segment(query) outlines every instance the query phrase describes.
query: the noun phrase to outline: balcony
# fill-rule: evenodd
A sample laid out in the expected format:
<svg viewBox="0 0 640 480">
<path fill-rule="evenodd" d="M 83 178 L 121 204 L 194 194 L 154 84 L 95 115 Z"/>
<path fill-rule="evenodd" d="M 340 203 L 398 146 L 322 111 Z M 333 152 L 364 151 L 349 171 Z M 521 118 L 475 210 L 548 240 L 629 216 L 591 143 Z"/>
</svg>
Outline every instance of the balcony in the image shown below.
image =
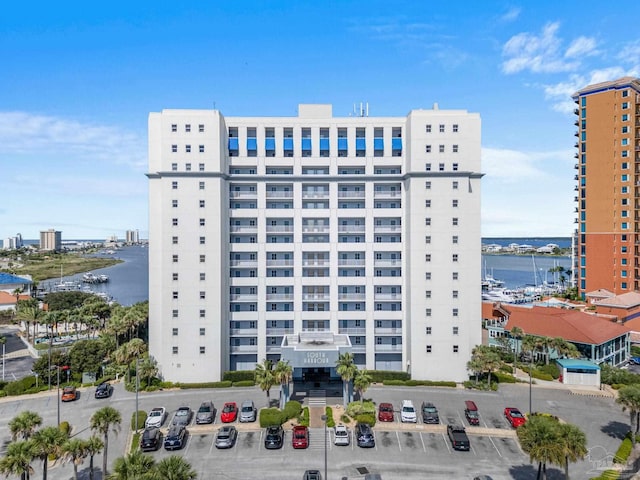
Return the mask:
<svg viewBox="0 0 640 480">
<path fill-rule="evenodd" d="M 331 228 L 327 225 L 303 225 L 302 228 L 302 233 L 329 233 Z"/>
<path fill-rule="evenodd" d="M 302 198 L 305 199 L 322 199 L 327 198 L 329 197 L 329 193 L 328 189 L 323 191 L 303 191 L 302 194 Z"/>
<path fill-rule="evenodd" d="M 340 301 L 341 300 L 357 300 L 361 301 L 366 299 L 366 294 L 364 293 L 359 293 L 351 292 L 349 293 L 339 293 L 338 297 Z"/>
<path fill-rule="evenodd" d="M 303 259 L 302 265 L 305 267 L 321 267 L 330 266 L 330 261 L 327 259 Z"/>
<path fill-rule="evenodd" d="M 377 334 L 387 335 L 391 334 L 396 335 L 401 335 L 402 333 L 402 328 L 400 327 L 377 327 L 374 329 L 374 333 Z"/>
<path fill-rule="evenodd" d="M 284 267 L 293 266 L 294 261 L 292 260 L 294 259 L 267 259 L 266 263 L 268 267 Z"/>
<path fill-rule="evenodd" d="M 277 301 L 292 301 L 294 296 L 292 293 L 267 293 L 266 296 L 266 300 Z"/>
<path fill-rule="evenodd" d="M 400 260 L 402 259 L 375 259 L 374 262 L 374 267 L 390 267 L 401 266 L 402 261 Z"/>
<path fill-rule="evenodd" d="M 258 332 L 256 328 L 231 328 L 230 331 L 230 335 L 239 336 L 246 336 L 244 335 L 252 336 L 256 336 Z"/>
<path fill-rule="evenodd" d="M 266 232 L 269 233 L 291 233 L 295 230 L 294 229 L 293 225 L 267 225 L 266 228 Z"/>
<path fill-rule="evenodd" d="M 398 301 L 402 299 L 402 294 L 400 293 L 376 293 L 374 297 L 375 301 Z"/>
<path fill-rule="evenodd" d="M 395 344 L 397 345 L 389 344 L 375 344 L 375 352 L 401 352 L 402 350 L 402 344 Z"/>
<path fill-rule="evenodd" d="M 576 108 L 573 113 L 576 115 L 580 114 L 579 113 L 579 110 L 580 109 Z"/>
<path fill-rule="evenodd" d="M 255 191 L 230 191 L 228 196 L 232 199 L 243 198 L 252 199 L 256 199 L 257 197 L 257 192 Z"/>
<path fill-rule="evenodd" d="M 400 191 L 390 190 L 376 190 L 374 193 L 374 198 L 377 199 L 393 198 L 397 198 L 401 197 L 401 193 Z"/>
<path fill-rule="evenodd" d="M 281 336 L 291 334 L 295 333 L 293 328 L 267 328 L 266 330 L 266 334 L 268 335 Z"/>
<path fill-rule="evenodd" d="M 339 328 L 339 332 L 337 333 L 344 334 L 361 335 L 365 335 L 366 331 L 367 330 L 363 327 L 341 327 L 343 328 Z"/>
<path fill-rule="evenodd" d="M 302 300 L 307 301 L 329 301 L 330 299 L 330 294 L 328 293 L 303 293 L 302 296 Z"/>
<path fill-rule="evenodd" d="M 232 345 L 230 348 L 231 353 L 245 354 L 246 353 L 257 353 L 258 349 L 258 345 Z"/>
<path fill-rule="evenodd" d="M 365 198 L 365 191 L 343 191 L 339 190 L 338 193 L 338 198 Z"/>
<path fill-rule="evenodd" d="M 257 226 L 253 225 L 231 225 L 230 228 L 231 233 L 238 233 L 253 234 L 257 233 Z"/>
<path fill-rule="evenodd" d="M 343 233 L 364 233 L 366 228 L 365 225 L 339 225 L 338 228 L 338 232 Z"/>
<path fill-rule="evenodd" d="M 374 228 L 374 233 L 392 233 L 401 232 L 403 226 L 399 225 L 375 225 Z"/>
<path fill-rule="evenodd" d="M 293 198 L 293 192 L 291 191 L 271 191 L 267 190 L 266 193 L 266 198 Z"/>
<path fill-rule="evenodd" d="M 233 267 L 252 268 L 256 268 L 258 264 L 257 260 L 247 259 L 239 259 L 237 260 L 230 260 L 230 265 Z"/>
<path fill-rule="evenodd" d="M 230 294 L 230 301 L 240 301 L 253 302 L 257 301 L 258 297 L 257 294 L 241 293 L 236 293 L 234 294 Z"/>
<path fill-rule="evenodd" d="M 366 262 L 365 259 L 339 259 L 338 261 L 338 265 L 341 266 L 365 266 Z"/>
<path fill-rule="evenodd" d="M 354 344 L 352 344 L 351 351 L 353 353 L 366 353 L 366 345 Z"/>
<path fill-rule="evenodd" d="M 269 353 L 281 353 L 281 349 L 280 345 L 267 345 L 266 348 L 266 352 Z"/>
</svg>

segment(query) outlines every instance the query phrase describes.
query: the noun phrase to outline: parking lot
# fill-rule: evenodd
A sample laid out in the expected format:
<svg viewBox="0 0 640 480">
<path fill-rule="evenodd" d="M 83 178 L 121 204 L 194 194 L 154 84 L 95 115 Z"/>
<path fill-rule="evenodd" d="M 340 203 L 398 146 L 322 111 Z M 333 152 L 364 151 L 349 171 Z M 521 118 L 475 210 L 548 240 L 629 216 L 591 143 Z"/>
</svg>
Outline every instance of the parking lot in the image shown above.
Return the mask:
<svg viewBox="0 0 640 480">
<path fill-rule="evenodd" d="M 377 402 L 392 402 L 396 411 L 395 422 L 378 423 L 374 429 L 375 447 L 369 449 L 359 448 L 352 439 L 350 446 L 334 446 L 333 431 L 327 430 L 326 453 L 329 479 L 362 479 L 366 472 L 382 474 L 385 480 L 435 478 L 470 479 L 479 474 L 491 475 L 494 480 L 519 479 L 526 480 L 536 478 L 536 469 L 521 451 L 513 431 L 503 416 L 504 406 L 518 407 L 523 412 L 528 411 L 529 391 L 525 385 L 501 386 L 500 392 L 481 392 L 443 388 L 371 387 L 365 396 Z M 184 449 L 168 452 L 162 449 L 149 454 L 158 460 L 172 454 L 183 455 L 198 472 L 200 479 L 300 479 L 306 469 L 324 470 L 325 434 L 322 428 L 311 428 L 309 449 L 293 450 L 291 443 L 291 432 L 287 429 L 282 450 L 268 450 L 264 448 L 264 433 L 257 423 L 232 423 L 240 430 L 236 446 L 227 450 L 219 450 L 214 447 L 215 434 L 220 425 L 220 411 L 224 402 L 252 399 L 258 408 L 266 406 L 266 396 L 257 388 L 233 388 L 229 389 L 189 390 L 140 393 L 139 408 L 148 411 L 157 406 L 164 406 L 169 414 L 164 428 L 179 405 L 189 405 L 195 412 L 202 401 L 212 400 L 218 410 L 214 425 L 200 426 L 191 425 Z M 628 417 L 612 399 L 571 395 L 566 391 L 534 388 L 532 394 L 533 410 L 551 413 L 580 426 L 587 435 L 589 444 L 602 457 L 616 450 L 627 428 Z M 89 418 L 95 410 L 108 404 L 121 411 L 123 420 L 121 434 L 109 437 L 109 463 L 124 453 L 129 439 L 128 424 L 135 407 L 135 394 L 125 391 L 119 383 L 110 399 L 98 400 L 93 397 L 93 388 L 82 391 L 78 401 L 60 404 L 61 420 L 71 420 L 74 435 L 87 438 Z M 55 424 L 57 405 L 55 391 L 30 398 L 0 399 L 0 436 L 6 445 L 9 439 L 7 422 L 21 411 L 27 409 L 39 411 L 47 424 Z M 434 402 L 439 411 L 441 426 L 424 425 L 419 414 L 417 424 L 400 424 L 398 411 L 403 399 L 411 399 L 419 412 L 422 401 Z M 467 428 L 471 447 L 469 452 L 452 451 L 444 426 L 448 423 L 462 424 Z M 572 478 L 587 478 L 598 475 L 593 465 L 600 459 L 592 456 L 571 466 Z M 473 399 L 479 407 L 480 427 L 470 427 L 463 416 L 464 400 Z M 56 465 L 49 469 L 49 478 L 53 480 L 72 478 L 72 465 Z M 559 468 L 550 466 L 549 479 L 562 478 Z M 81 478 L 88 478 L 87 463 L 80 467 Z M 341 404 L 341 398 L 329 397 L 327 405 Z M 101 465 L 99 455 L 95 464 Z M 37 472 L 40 465 L 34 463 Z"/>
</svg>

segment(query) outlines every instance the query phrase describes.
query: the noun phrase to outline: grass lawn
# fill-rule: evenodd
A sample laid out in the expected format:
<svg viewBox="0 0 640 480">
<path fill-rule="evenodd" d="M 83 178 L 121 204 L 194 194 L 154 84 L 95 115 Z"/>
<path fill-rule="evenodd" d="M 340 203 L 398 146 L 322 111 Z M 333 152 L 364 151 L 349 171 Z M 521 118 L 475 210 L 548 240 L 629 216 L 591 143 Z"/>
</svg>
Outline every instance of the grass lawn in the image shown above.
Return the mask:
<svg viewBox="0 0 640 480">
<path fill-rule="evenodd" d="M 35 282 L 40 282 L 44 280 L 59 278 L 61 273 L 65 276 L 73 275 L 111 266 L 122 262 L 122 260 L 111 258 L 84 257 L 76 253 L 66 253 L 64 254 L 56 254 L 25 256 L 23 260 L 24 265 L 18 268 L 12 269 L 10 273 L 21 275 L 30 274 Z"/>
</svg>

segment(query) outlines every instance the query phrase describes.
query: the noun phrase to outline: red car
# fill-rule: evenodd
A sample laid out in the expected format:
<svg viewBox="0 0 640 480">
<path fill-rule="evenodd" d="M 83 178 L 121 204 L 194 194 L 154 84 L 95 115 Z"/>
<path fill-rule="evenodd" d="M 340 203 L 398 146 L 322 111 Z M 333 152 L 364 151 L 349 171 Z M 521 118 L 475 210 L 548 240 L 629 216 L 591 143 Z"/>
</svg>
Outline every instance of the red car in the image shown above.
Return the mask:
<svg viewBox="0 0 640 480">
<path fill-rule="evenodd" d="M 238 412 L 238 408 L 236 402 L 229 402 L 224 404 L 220 418 L 223 423 L 227 423 L 234 422 L 237 418 Z"/>
<path fill-rule="evenodd" d="M 522 413 L 516 408 L 511 407 L 507 407 L 504 411 L 504 415 L 513 428 L 516 428 L 522 425 L 526 422 L 526 419 Z"/>
<path fill-rule="evenodd" d="M 390 403 L 380 403 L 379 407 L 378 416 L 378 420 L 382 422 L 394 422 L 394 414 L 393 405 Z"/>
<path fill-rule="evenodd" d="M 66 402 L 71 401 L 75 401 L 77 398 L 77 392 L 75 387 L 73 386 L 65 386 L 63 390 L 63 392 L 61 396 L 61 401 Z"/>
<path fill-rule="evenodd" d="M 299 425 L 293 427 L 292 438 L 292 445 L 294 449 L 303 449 L 307 448 L 309 444 L 309 440 L 308 427 Z"/>
</svg>

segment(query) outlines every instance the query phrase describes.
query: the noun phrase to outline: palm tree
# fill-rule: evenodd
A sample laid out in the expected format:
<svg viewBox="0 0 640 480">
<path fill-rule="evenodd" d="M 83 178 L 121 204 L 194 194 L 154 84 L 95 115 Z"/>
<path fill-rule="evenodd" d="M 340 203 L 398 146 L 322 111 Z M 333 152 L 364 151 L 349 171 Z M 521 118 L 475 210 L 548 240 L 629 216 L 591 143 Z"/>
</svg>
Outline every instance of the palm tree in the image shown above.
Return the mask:
<svg viewBox="0 0 640 480">
<path fill-rule="evenodd" d="M 486 372 L 488 375 L 488 385 L 490 389 L 492 372 L 498 368 L 502 362 L 499 353 L 493 348 L 486 345 L 477 345 L 472 351 L 472 356 L 467 368 L 473 368 L 473 369 L 482 373 Z"/>
<path fill-rule="evenodd" d="M 558 465 L 563 465 L 565 452 L 562 446 L 558 441 L 557 428 L 558 422 L 550 417 L 536 416 L 532 416 L 525 424 L 519 427 L 516 432 L 521 446 L 524 452 L 529 454 L 531 462 L 538 461 L 538 472 L 537 479 L 546 480 L 546 467 L 547 463 L 552 463 Z"/>
<path fill-rule="evenodd" d="M 123 457 L 115 459 L 113 467 L 113 473 L 106 477 L 107 480 L 144 480 L 153 478 L 151 473 L 155 463 L 154 458 L 141 452 L 139 449 Z"/>
<path fill-rule="evenodd" d="M 78 465 L 83 463 L 88 454 L 86 445 L 88 441 L 77 438 L 66 441 L 62 448 L 64 461 L 73 463 L 75 480 L 78 480 Z"/>
<path fill-rule="evenodd" d="M 638 428 L 638 412 L 640 412 L 640 385 L 633 384 L 622 387 L 618 391 L 618 397 L 615 401 L 622 406 L 622 410 L 624 411 L 628 410 L 630 414 L 630 424 L 632 444 L 635 449 L 636 435 Z"/>
<path fill-rule="evenodd" d="M 289 386 L 292 379 L 293 373 L 293 369 L 288 361 L 279 360 L 275 366 L 274 373 L 275 381 L 280 383 L 282 395 L 281 396 L 281 403 L 280 407 L 283 408 L 286 403 L 289 399 Z"/>
<path fill-rule="evenodd" d="M 355 363 L 353 354 L 349 352 L 347 352 L 338 355 L 338 359 L 336 362 L 336 372 L 340 375 L 343 382 L 343 402 L 345 409 L 348 403 L 352 400 L 350 393 L 350 383 L 356 375 L 358 369 Z"/>
<path fill-rule="evenodd" d="M 193 480 L 197 479 L 197 473 L 191 466 L 182 456 L 173 455 L 162 460 L 156 465 L 153 473 L 158 480 Z"/>
<path fill-rule="evenodd" d="M 32 323 L 34 326 L 34 336 L 35 334 L 35 327 L 41 320 L 44 317 L 45 313 L 44 311 L 40 309 L 38 305 L 27 302 L 20 301 L 17 308 L 16 318 L 20 321 L 24 322 L 25 326 L 26 334 L 26 339 L 29 343 L 30 335 L 29 336 L 30 330 L 29 325 Z"/>
<path fill-rule="evenodd" d="M 108 436 L 110 431 L 117 435 L 120 430 L 122 419 L 120 412 L 112 407 L 106 406 L 96 411 L 90 419 L 90 426 L 91 430 L 103 435 L 103 441 L 104 451 L 103 456 L 102 477 L 106 479 L 107 469 L 108 447 Z"/>
<path fill-rule="evenodd" d="M 256 364 L 255 371 L 256 382 L 261 389 L 266 393 L 268 406 L 271 406 L 270 399 L 270 389 L 275 383 L 275 378 L 273 370 L 273 365 L 271 360 L 264 359 L 262 363 Z"/>
<path fill-rule="evenodd" d="M 509 333 L 511 338 L 514 339 L 514 377 L 516 377 L 517 365 L 518 352 L 518 348 L 520 341 L 523 337 L 525 335 L 523 329 L 517 326 L 513 326 Z"/>
<path fill-rule="evenodd" d="M 39 457 L 42 462 L 43 474 L 43 480 L 47 480 L 49 455 L 59 457 L 62 452 L 62 448 L 64 444 L 68 439 L 68 435 L 56 426 L 48 426 L 50 427 L 45 427 L 35 432 L 31 439 L 34 457 Z"/>
<path fill-rule="evenodd" d="M 158 365 L 156 360 L 151 356 L 145 356 L 141 361 L 138 366 L 138 374 L 143 378 L 147 378 L 147 385 L 151 385 L 152 380 L 158 373 Z"/>
<path fill-rule="evenodd" d="M 93 434 L 86 442 L 86 451 L 88 456 L 90 460 L 89 465 L 89 479 L 92 480 L 94 479 L 94 456 L 99 453 L 103 450 L 104 445 L 101 439 Z"/>
<path fill-rule="evenodd" d="M 43 421 L 42 417 L 36 412 L 25 410 L 12 419 L 9 423 L 9 428 L 12 436 L 12 440 L 16 441 L 19 437 L 24 440 L 28 440 L 42 423 Z"/>
<path fill-rule="evenodd" d="M 4 457 L 0 461 L 0 473 L 4 474 L 8 477 L 10 475 L 20 475 L 21 480 L 29 480 L 30 476 L 34 471 L 31 462 L 33 458 L 33 446 L 32 441 L 16 441 L 9 443 Z"/>
<path fill-rule="evenodd" d="M 363 403 L 363 396 L 364 394 L 371 384 L 371 377 L 366 370 L 358 370 L 355 375 L 353 382 L 355 391 L 357 392 L 360 399 L 361 403 Z"/>
<path fill-rule="evenodd" d="M 587 453 L 586 442 L 587 444 L 586 436 L 583 431 L 576 426 L 571 424 L 561 424 L 559 423 L 557 427 L 558 429 L 558 440 L 563 451 L 564 459 L 565 479 L 569 480 L 569 462 L 574 463 L 584 458 Z"/>
</svg>

